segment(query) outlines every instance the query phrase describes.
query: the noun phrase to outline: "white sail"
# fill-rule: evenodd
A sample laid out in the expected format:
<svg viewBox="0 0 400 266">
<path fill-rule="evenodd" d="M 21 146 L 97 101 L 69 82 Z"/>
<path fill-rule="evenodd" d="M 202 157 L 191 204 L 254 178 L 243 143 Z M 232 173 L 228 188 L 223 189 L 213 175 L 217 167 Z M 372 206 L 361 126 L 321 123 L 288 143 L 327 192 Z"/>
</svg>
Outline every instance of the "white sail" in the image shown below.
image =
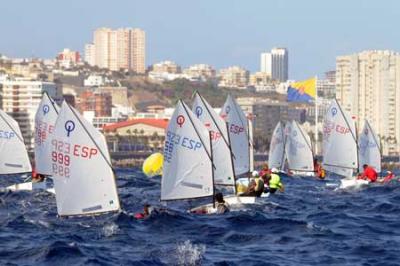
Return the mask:
<svg viewBox="0 0 400 266">
<path fill-rule="evenodd" d="M 381 156 L 380 147 L 377 136 L 375 134 L 372 128 L 367 120 L 365 120 L 364 128 L 363 129 L 359 136 L 359 169 L 361 173 L 363 170 L 363 164 L 367 164 L 373 167 L 377 172 L 381 172 Z"/>
<path fill-rule="evenodd" d="M 11 174 L 31 172 L 32 171 L 30 162 L 29 158 L 21 131 L 19 126 L 17 122 L 10 116 L 6 113 L 0 109 L 0 174 Z"/>
<path fill-rule="evenodd" d="M 52 167 L 52 172 L 56 197 L 58 214 L 63 216 L 78 215 L 84 215 L 100 213 L 119 210 L 120 207 L 116 185 L 106 142 L 104 136 L 88 122 L 74 109 L 65 102 L 63 102 L 55 127 L 54 132 L 51 137 Z"/>
<path fill-rule="evenodd" d="M 161 183 L 161 200 L 167 200 L 188 199 L 210 196 L 214 193 L 212 155 L 210 133 L 202 123 L 192 112 L 183 101 L 179 101 L 170 121 L 167 129 L 164 150 L 164 158 L 163 173 Z"/>
<path fill-rule="evenodd" d="M 35 158 L 35 169 L 37 173 L 45 175 L 51 175 L 52 171 L 51 158 L 51 136 L 54 131 L 56 121 L 58 116 L 59 108 L 46 92 L 44 93 L 35 116 L 35 140 L 34 144 Z"/>
<path fill-rule="evenodd" d="M 313 155 L 311 145 L 311 141 L 309 136 L 299 125 L 296 121 L 292 121 L 290 129 L 287 133 L 288 133 L 287 137 L 286 152 L 289 168 L 290 170 L 303 171 L 307 172 L 308 171 L 314 171 L 313 159 Z"/>
<path fill-rule="evenodd" d="M 285 130 L 282 122 L 279 121 L 274 130 L 271 139 L 269 150 L 268 163 L 270 168 L 272 168 L 283 169 L 285 157 L 285 145 L 286 141 L 285 134 Z"/>
<path fill-rule="evenodd" d="M 250 170 L 250 155 L 249 146 L 248 125 L 246 116 L 243 111 L 234 99 L 230 95 L 229 94 L 225 103 L 220 112 L 220 116 L 223 117 L 228 124 L 228 130 L 231 142 L 232 152 L 234 155 L 234 166 L 236 176 L 248 173 Z"/>
<path fill-rule="evenodd" d="M 337 101 L 333 100 L 326 113 L 323 128 L 323 165 L 326 170 L 341 175 L 348 177 L 352 175 L 353 170 L 358 168 L 357 155 L 357 149 L 356 136 L 355 123 L 348 114 L 343 111 Z"/>
<path fill-rule="evenodd" d="M 252 172 L 253 172 L 254 168 L 254 146 L 253 125 L 253 121 L 251 117 L 247 119 L 248 123 L 248 127 L 249 145 L 249 156 L 250 160 L 249 165 L 249 171 Z"/>
<path fill-rule="evenodd" d="M 196 93 L 192 110 L 196 116 L 206 127 L 210 131 L 211 135 L 213 158 L 213 162 L 215 167 L 214 172 L 214 183 L 217 185 L 234 185 L 235 183 L 234 179 L 233 164 L 229 137 L 226 123 L 214 110 L 204 98 L 200 94 Z"/>
</svg>

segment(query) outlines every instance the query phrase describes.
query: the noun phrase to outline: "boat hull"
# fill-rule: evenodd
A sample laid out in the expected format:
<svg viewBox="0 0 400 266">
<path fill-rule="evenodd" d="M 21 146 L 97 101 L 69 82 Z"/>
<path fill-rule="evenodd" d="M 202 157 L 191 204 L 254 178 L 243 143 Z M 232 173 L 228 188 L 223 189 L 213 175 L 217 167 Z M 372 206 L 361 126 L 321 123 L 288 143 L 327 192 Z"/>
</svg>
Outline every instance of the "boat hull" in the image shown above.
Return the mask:
<svg viewBox="0 0 400 266">
<path fill-rule="evenodd" d="M 238 209 L 243 205 L 251 204 L 255 204 L 256 202 L 257 197 L 251 197 L 243 196 L 245 197 L 235 196 L 225 196 L 224 199 L 231 209 Z M 190 209 L 189 211 L 190 213 L 207 214 L 215 214 L 217 211 L 216 207 L 215 209 L 212 203 L 210 204 L 203 205 Z M 268 197 L 269 194 L 267 194 L 263 197 Z"/>
<path fill-rule="evenodd" d="M 346 178 L 339 181 L 341 182 L 339 188 L 342 189 L 357 189 L 362 188 L 368 186 L 370 182 L 366 180 L 358 179 L 354 178 Z"/>
<path fill-rule="evenodd" d="M 26 182 L 12 185 L 7 187 L 6 189 L 14 192 L 19 191 L 24 191 L 41 190 L 45 190 L 53 194 L 55 194 L 55 192 L 54 188 L 52 188 L 48 187 L 47 182 L 43 181 L 45 182 L 40 182 L 34 183 L 30 182 Z"/>
</svg>

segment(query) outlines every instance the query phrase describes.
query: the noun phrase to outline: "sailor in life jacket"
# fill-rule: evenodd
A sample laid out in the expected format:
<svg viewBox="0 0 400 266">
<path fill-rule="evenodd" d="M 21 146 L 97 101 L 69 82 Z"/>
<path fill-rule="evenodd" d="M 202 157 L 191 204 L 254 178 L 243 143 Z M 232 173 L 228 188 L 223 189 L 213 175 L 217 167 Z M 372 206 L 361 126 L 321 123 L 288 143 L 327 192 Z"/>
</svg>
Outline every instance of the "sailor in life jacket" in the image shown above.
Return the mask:
<svg viewBox="0 0 400 266">
<path fill-rule="evenodd" d="M 252 178 L 251 178 L 248 186 L 246 192 L 245 192 L 239 195 L 241 196 L 260 197 L 261 195 L 264 191 L 264 183 L 263 179 L 259 177 L 259 175 L 258 171 L 253 171 L 252 174 Z"/>
<path fill-rule="evenodd" d="M 314 161 L 314 172 L 316 177 L 320 179 L 325 179 L 325 171 L 322 167 L 320 163 L 319 163 L 317 158 L 315 158 Z"/>
<path fill-rule="evenodd" d="M 385 184 L 390 182 L 391 181 L 395 178 L 395 174 L 391 171 L 387 171 L 387 175 L 382 179 L 378 180 L 379 183 L 381 183 Z"/>
<path fill-rule="evenodd" d="M 271 171 L 271 178 L 269 182 L 269 192 L 273 194 L 274 193 L 278 190 L 281 192 L 285 191 L 284 190 L 284 186 L 281 181 L 280 178 L 279 174 L 279 170 L 275 168 L 272 168 Z"/>
<path fill-rule="evenodd" d="M 366 164 L 363 165 L 364 172 L 360 174 L 357 178 L 358 179 L 368 180 L 370 182 L 376 182 L 378 177 L 377 173 L 373 167 L 369 166 Z"/>
<path fill-rule="evenodd" d="M 155 208 L 148 204 L 145 204 L 143 208 L 143 212 L 141 213 L 136 213 L 134 216 L 134 218 L 139 219 L 143 219 L 148 217 L 152 214 L 157 214 L 158 212 Z"/>
<path fill-rule="evenodd" d="M 43 182 L 45 180 L 45 176 L 41 174 L 37 173 L 35 165 L 33 164 L 31 178 L 32 176 L 32 183 L 36 183 Z"/>
</svg>

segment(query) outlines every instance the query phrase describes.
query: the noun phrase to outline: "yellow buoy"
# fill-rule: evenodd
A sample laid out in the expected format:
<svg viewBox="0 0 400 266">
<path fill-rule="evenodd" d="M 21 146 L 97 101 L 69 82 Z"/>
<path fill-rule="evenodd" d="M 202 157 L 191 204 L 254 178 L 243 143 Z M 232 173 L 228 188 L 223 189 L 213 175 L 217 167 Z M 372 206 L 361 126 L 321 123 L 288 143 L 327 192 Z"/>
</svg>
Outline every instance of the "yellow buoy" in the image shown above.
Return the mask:
<svg viewBox="0 0 400 266">
<path fill-rule="evenodd" d="M 157 175 L 161 175 L 162 174 L 163 164 L 163 154 L 159 153 L 155 153 L 151 155 L 150 155 L 144 162 L 142 167 L 143 173 L 147 175 L 148 177 L 152 177 Z"/>
</svg>

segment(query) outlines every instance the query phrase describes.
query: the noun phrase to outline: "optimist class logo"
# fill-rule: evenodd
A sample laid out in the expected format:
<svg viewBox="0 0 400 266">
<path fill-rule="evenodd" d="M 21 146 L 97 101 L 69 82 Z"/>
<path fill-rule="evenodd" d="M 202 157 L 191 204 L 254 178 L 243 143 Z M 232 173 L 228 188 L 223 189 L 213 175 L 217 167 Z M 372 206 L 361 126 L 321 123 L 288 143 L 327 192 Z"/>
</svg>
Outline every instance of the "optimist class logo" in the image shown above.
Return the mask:
<svg viewBox="0 0 400 266">
<path fill-rule="evenodd" d="M 50 109 L 48 105 L 47 104 L 43 106 L 42 109 L 44 115 L 45 115 L 49 112 L 49 108 Z"/>
<path fill-rule="evenodd" d="M 179 117 L 178 115 L 176 121 L 179 126 L 179 127 L 183 127 L 182 126 L 185 122 L 185 117 L 183 115 L 179 115 Z"/>
<path fill-rule="evenodd" d="M 67 137 L 69 137 L 71 132 L 74 131 L 75 127 L 75 123 L 73 121 L 69 120 L 67 121 L 66 121 L 65 125 L 65 129 L 67 132 Z"/>
<path fill-rule="evenodd" d="M 335 107 L 334 106 L 331 110 L 332 117 L 333 115 L 334 117 L 337 113 L 337 108 Z"/>
<path fill-rule="evenodd" d="M 195 110 L 196 114 L 198 118 L 202 115 L 203 111 L 202 107 L 198 106 L 197 106 Z"/>
</svg>

